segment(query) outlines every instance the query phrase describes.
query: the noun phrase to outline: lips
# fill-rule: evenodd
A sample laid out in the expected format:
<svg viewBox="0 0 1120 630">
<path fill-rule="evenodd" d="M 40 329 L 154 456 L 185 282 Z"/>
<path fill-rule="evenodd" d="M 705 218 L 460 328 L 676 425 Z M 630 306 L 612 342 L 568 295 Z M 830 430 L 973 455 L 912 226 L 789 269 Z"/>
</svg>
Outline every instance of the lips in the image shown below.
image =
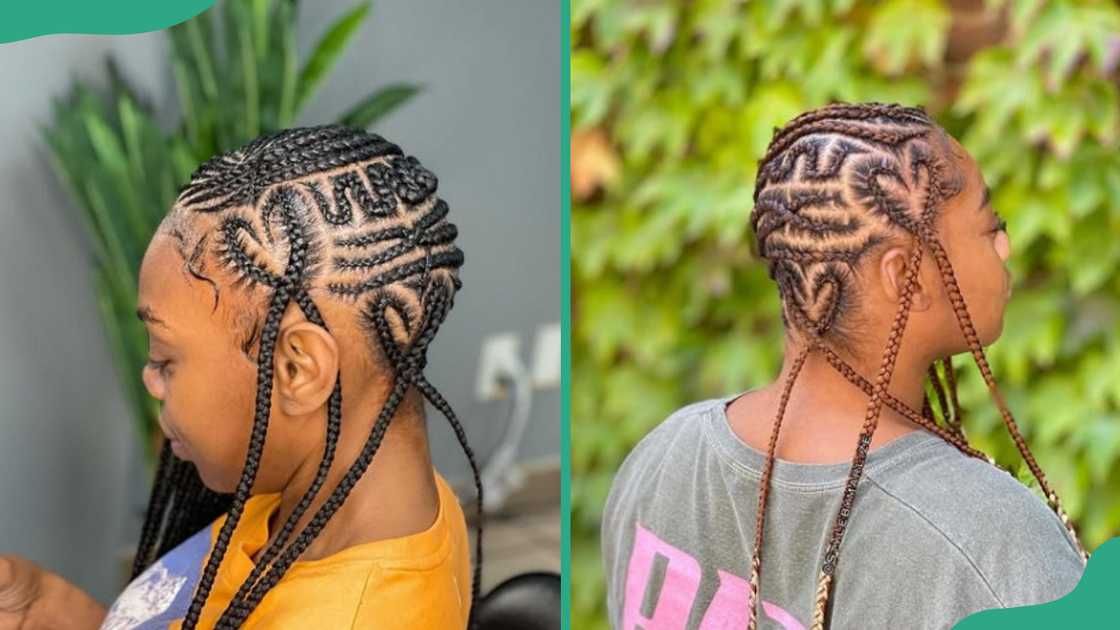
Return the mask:
<svg viewBox="0 0 1120 630">
<path fill-rule="evenodd" d="M 177 439 L 171 438 L 169 442 L 170 447 L 173 453 L 180 459 L 187 460 L 187 452 L 181 441 Z"/>
<path fill-rule="evenodd" d="M 181 439 L 164 424 L 164 422 L 161 417 L 158 422 L 161 430 L 167 439 L 170 447 L 177 457 L 181 459 L 186 459 L 186 449 Z"/>
</svg>

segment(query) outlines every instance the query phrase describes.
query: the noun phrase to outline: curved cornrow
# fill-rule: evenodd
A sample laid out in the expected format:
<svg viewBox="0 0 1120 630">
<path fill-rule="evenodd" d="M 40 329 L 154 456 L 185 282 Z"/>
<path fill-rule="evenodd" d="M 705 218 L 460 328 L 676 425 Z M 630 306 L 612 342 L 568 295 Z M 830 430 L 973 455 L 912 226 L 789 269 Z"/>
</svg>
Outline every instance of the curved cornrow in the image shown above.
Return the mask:
<svg viewBox="0 0 1120 630">
<path fill-rule="evenodd" d="M 945 427 L 937 424 L 928 395 L 917 412 L 889 394 L 888 390 L 908 317 L 924 248 L 932 253 L 973 356 L 1014 442 L 1080 551 L 1081 547 L 1055 492 L 1050 488 L 998 391 L 945 252 L 932 226 L 941 203 L 959 192 L 963 184 L 946 165 L 940 129 L 922 109 L 871 103 L 831 105 L 799 116 L 776 133 L 758 168 L 751 221 L 761 253 L 782 297 L 783 319 L 806 337 L 804 347 L 792 361 L 772 429 L 760 486 L 749 586 L 751 605 L 748 627 L 757 627 L 765 513 L 780 426 L 793 384 L 808 355 L 819 351 L 837 372 L 870 397 L 839 506 L 824 552 L 813 613 L 813 629 L 824 628 L 828 615 L 829 598 L 842 543 L 875 430 L 884 404 L 944 440 L 966 455 L 996 464 L 989 456 L 969 445 L 961 425 L 962 416 L 951 357 L 940 360 L 941 372 L 931 365 L 928 375 Z M 856 264 L 868 250 L 903 235 L 910 239 L 910 252 L 898 307 L 874 381 L 864 378 L 830 346 L 847 346 L 844 316 L 854 301 L 852 276 Z"/>
<path fill-rule="evenodd" d="M 253 485 L 267 435 L 275 350 L 281 317 L 293 300 L 310 322 L 328 329 L 310 294 L 314 287 L 346 304 L 362 299 L 360 318 L 373 347 L 381 352 L 392 369 L 392 385 L 360 455 L 307 525 L 296 534 L 295 527 L 322 488 L 334 458 L 341 422 L 341 375 L 337 376 L 327 407 L 325 448 L 315 479 L 222 614 L 216 627 L 237 629 L 326 525 L 370 464 L 410 386 L 415 386 L 449 421 L 471 465 L 481 506 L 481 480 L 461 422 L 423 374 L 427 349 L 451 307 L 463 256 L 454 243 L 458 230 L 446 220 L 448 205 L 436 196 L 437 178 L 417 161 L 377 135 L 336 125 L 286 130 L 260 138 L 235 151 L 214 158 L 203 164 L 180 194 L 173 213 L 177 221 L 215 232 L 213 251 L 221 266 L 233 273 L 235 288 L 270 291 L 263 325 L 254 324 L 253 337 L 259 332 L 256 409 L 244 467 L 234 495 L 217 494 L 204 487 L 193 465 L 168 455 L 157 472 L 134 574 L 153 560 L 151 550 L 158 538 L 160 555 L 225 511 L 226 515 L 183 622 L 184 629 L 196 627 Z M 481 563 L 482 521 L 480 508 L 472 594 L 477 602 Z M 208 234 L 198 237 L 203 247 Z"/>
<path fill-rule="evenodd" d="M 181 191 L 176 203 L 197 212 L 219 212 L 233 208 L 257 205 L 262 194 L 272 185 L 374 158 L 402 154 L 399 148 L 374 134 L 355 134 L 353 130 L 339 124 L 318 127 L 289 129 L 263 136 L 238 150 L 212 158 L 200 166 L 187 186 Z"/>
</svg>

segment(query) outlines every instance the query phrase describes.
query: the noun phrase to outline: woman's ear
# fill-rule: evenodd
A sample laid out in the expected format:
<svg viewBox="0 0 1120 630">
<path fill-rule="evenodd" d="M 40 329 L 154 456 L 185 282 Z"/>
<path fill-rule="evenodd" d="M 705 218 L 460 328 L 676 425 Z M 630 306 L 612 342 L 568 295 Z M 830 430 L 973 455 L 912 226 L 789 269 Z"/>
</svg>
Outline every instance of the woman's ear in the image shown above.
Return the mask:
<svg viewBox="0 0 1120 630">
<path fill-rule="evenodd" d="M 880 260 L 880 274 L 883 292 L 891 302 L 897 304 L 901 297 L 906 280 L 907 272 L 907 266 L 911 257 L 912 251 L 903 247 L 892 247 L 885 252 Z M 911 296 L 911 311 L 924 311 L 930 308 L 933 302 L 931 294 L 920 270 L 915 279 L 915 283 Z"/>
<path fill-rule="evenodd" d="M 291 322 L 291 318 L 285 317 L 281 325 L 274 357 L 274 372 L 276 383 L 277 402 L 284 413 L 289 416 L 299 416 L 314 412 L 321 408 L 329 398 L 337 379 L 340 360 L 338 346 L 333 336 L 321 327 L 305 320 Z"/>
</svg>

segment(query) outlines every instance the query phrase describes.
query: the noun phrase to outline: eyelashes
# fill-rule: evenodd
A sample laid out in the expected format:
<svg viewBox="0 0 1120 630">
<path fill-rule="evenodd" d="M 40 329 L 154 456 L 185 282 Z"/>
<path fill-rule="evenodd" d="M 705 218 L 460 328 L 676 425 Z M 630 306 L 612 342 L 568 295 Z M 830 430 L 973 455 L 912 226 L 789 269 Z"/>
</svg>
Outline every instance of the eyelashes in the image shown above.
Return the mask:
<svg viewBox="0 0 1120 630">
<path fill-rule="evenodd" d="M 166 377 L 170 372 L 169 368 L 171 361 L 169 360 L 157 361 L 150 358 L 147 361 L 147 366 L 157 371 L 162 376 Z"/>
<path fill-rule="evenodd" d="M 1008 226 L 1006 220 L 1001 217 L 998 213 L 994 213 L 997 223 L 995 227 L 991 231 L 991 233 L 1006 232 Z"/>
</svg>

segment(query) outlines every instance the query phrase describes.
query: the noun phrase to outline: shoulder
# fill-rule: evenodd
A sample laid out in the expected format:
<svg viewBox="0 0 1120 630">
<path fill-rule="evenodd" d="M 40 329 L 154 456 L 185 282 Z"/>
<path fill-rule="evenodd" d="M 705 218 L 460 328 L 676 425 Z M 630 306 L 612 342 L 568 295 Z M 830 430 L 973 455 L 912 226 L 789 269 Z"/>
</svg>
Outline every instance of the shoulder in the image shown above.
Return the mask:
<svg viewBox="0 0 1120 630">
<path fill-rule="evenodd" d="M 883 525 L 917 546 L 935 548 L 967 566 L 990 588 L 993 596 L 1005 606 L 1039 603 L 1063 597 L 1077 584 L 1084 567 L 1079 555 L 1063 524 L 1048 506 L 1030 490 L 1008 473 L 982 460 L 966 456 L 947 443 L 932 441 L 922 445 L 907 457 L 867 472 L 872 492 L 880 493 L 895 508 L 890 512 L 901 516 Z"/>
<path fill-rule="evenodd" d="M 627 455 L 610 481 L 599 526 L 605 542 L 621 535 L 616 545 L 625 546 L 625 539 L 633 524 L 643 510 L 654 510 L 684 500 L 695 488 L 692 472 L 708 453 L 705 447 L 712 422 L 712 414 L 718 412 L 727 399 L 711 399 L 686 405 L 671 414 L 646 434 Z"/>
<path fill-rule="evenodd" d="M 612 505 L 619 496 L 640 480 L 650 479 L 650 473 L 660 468 L 669 461 L 679 464 L 674 455 L 680 453 L 695 453 L 702 440 L 707 426 L 708 415 L 725 403 L 727 399 L 709 399 L 687 405 L 675 411 L 649 431 L 628 453 L 613 478 L 607 504 Z"/>
<path fill-rule="evenodd" d="M 649 458 L 661 459 L 667 452 L 682 449 L 692 449 L 703 437 L 709 415 L 717 411 L 721 405 L 725 404 L 726 399 L 710 399 L 689 404 L 675 411 L 646 434 L 634 447 L 626 457 L 620 469 L 620 475 L 626 468 Z"/>
<path fill-rule="evenodd" d="M 415 628 L 448 628 L 465 627 L 471 605 L 469 584 L 461 584 L 455 570 L 448 564 L 441 569 L 435 568 L 424 571 L 393 571 L 375 570 L 368 573 L 350 628 L 382 628 L 388 630 L 409 630 Z"/>
<path fill-rule="evenodd" d="M 427 530 L 402 537 L 357 545 L 335 555 L 326 564 L 305 563 L 300 568 L 299 577 L 319 579 L 314 588 L 356 602 L 355 607 L 347 607 L 340 602 L 339 609 L 352 611 L 352 620 L 348 626 L 340 623 L 337 627 L 399 629 L 464 627 L 471 603 L 471 571 L 469 541 L 465 517 L 458 499 L 448 482 L 437 473 L 436 479 L 440 497 L 440 510 L 434 523 Z"/>
</svg>

